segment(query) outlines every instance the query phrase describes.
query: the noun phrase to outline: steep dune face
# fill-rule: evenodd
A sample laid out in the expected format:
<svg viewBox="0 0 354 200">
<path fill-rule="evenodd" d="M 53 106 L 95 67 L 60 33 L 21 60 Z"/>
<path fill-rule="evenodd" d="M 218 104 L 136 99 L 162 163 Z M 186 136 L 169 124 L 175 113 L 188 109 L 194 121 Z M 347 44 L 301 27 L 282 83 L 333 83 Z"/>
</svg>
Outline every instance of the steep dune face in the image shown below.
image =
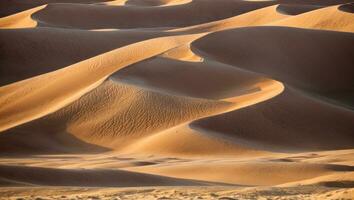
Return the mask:
<svg viewBox="0 0 354 200">
<path fill-rule="evenodd" d="M 350 33 L 344 33 L 328 31 L 320 31 L 278 27 L 256 27 L 252 28 L 244 28 L 214 33 L 192 43 L 192 46 L 205 53 L 209 57 L 235 66 L 240 68 L 265 74 L 295 87 L 299 88 L 322 95 L 327 98 L 333 99 L 349 106 L 352 106 L 353 98 L 352 96 L 354 75 L 353 70 L 353 61 L 351 54 L 354 50 L 354 36 Z"/>
</svg>

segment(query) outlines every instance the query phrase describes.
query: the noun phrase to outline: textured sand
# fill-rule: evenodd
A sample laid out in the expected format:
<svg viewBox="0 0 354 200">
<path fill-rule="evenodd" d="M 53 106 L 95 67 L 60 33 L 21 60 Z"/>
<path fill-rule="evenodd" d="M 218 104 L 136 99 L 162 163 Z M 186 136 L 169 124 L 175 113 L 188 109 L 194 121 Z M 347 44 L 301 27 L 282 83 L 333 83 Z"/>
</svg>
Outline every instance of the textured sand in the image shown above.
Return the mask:
<svg viewBox="0 0 354 200">
<path fill-rule="evenodd" d="M 347 0 L 276 0 L 272 1 L 214 0 L 85 0 L 75 1 L 39 0 L 0 1 L 0 199 L 216 199 L 220 200 L 251 199 L 354 199 L 354 69 L 354 4 Z"/>
</svg>

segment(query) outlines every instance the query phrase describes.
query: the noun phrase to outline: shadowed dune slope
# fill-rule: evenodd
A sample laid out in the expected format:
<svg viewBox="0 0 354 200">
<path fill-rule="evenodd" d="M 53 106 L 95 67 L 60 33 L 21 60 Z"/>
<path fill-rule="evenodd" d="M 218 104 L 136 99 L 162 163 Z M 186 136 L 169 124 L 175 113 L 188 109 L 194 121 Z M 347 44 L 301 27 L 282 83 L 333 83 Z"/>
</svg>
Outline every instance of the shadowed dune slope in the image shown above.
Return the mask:
<svg viewBox="0 0 354 200">
<path fill-rule="evenodd" d="M 233 17 L 217 21 L 207 23 L 188 27 L 175 29 L 171 30 L 173 32 L 185 32 L 189 33 L 206 32 L 211 32 L 240 27 L 247 26 L 251 26 L 262 25 L 276 21 L 281 20 L 289 16 L 277 12 L 278 5 L 275 5 L 264 8 L 259 9 L 252 11 Z"/>
<path fill-rule="evenodd" d="M 156 57 L 132 65 L 112 75 L 113 80 L 124 82 L 144 88 L 148 88 L 152 90 L 160 91 L 178 95 L 209 99 L 223 99 L 254 92 L 256 87 L 254 86 L 258 83 L 269 80 L 256 74 L 240 70 L 228 65 L 216 62 L 212 60 L 205 60 L 202 62 L 188 62 L 166 58 Z M 183 82 L 179 81 L 183 78 Z"/>
<path fill-rule="evenodd" d="M 314 10 L 322 8 L 324 6 L 318 5 L 310 5 L 302 4 L 304 5 L 290 4 L 282 4 L 277 6 L 276 10 L 282 14 L 289 15 L 297 15 Z"/>
<path fill-rule="evenodd" d="M 38 75 L 56 70 L 73 64 L 112 50 L 118 48 L 134 43 L 149 39 L 169 35 L 173 35 L 160 32 L 121 31 L 94 31 L 76 30 L 49 28 L 31 28 L 29 29 L 18 29 L 0 30 L 0 42 L 1 46 L 0 63 L 0 84 L 3 85 L 26 79 Z"/>
<path fill-rule="evenodd" d="M 93 3 L 91 4 L 105 3 L 115 5 L 124 5 L 126 1 L 130 5 L 140 5 L 151 6 L 172 5 L 185 4 L 189 2 L 189 0 L 117 0 L 113 1 L 107 0 L 35 0 L 37 1 L 29 0 L 13 0 L 9 1 L 0 1 L 0 17 L 6 16 L 26 10 L 39 6 L 46 4 L 61 3 L 78 3 L 76 4 Z M 330 5 L 341 4 L 351 2 L 351 0 L 324 0 L 320 1 L 314 0 L 295 0 L 297 1 L 289 0 L 278 0 L 274 4 L 278 3 L 296 4 L 325 5 Z M 241 0 L 231 0 L 230 3 L 237 3 Z M 193 0 L 194 1 L 202 1 L 206 2 L 206 0 Z M 212 3 L 212 0 L 207 0 Z M 226 2 L 225 0 L 220 3 Z"/>
<path fill-rule="evenodd" d="M 192 123 L 191 127 L 212 136 L 224 137 L 235 142 L 258 149 L 264 149 L 272 151 L 313 150 L 347 149 L 353 148 L 354 126 L 352 122 L 354 118 L 354 112 L 335 106 L 320 101 L 307 96 L 301 92 L 287 87 L 284 92 L 277 96 L 269 100 L 249 107 L 212 117 L 199 120 Z"/>
<path fill-rule="evenodd" d="M 213 33 L 206 36 L 192 43 L 193 47 L 204 53 L 207 57 L 248 70 L 264 74 L 298 88 L 314 93 L 319 94 L 327 98 L 337 101 L 346 106 L 353 107 L 354 77 L 352 53 L 354 50 L 354 36 L 350 33 L 302 29 L 279 27 L 252 27 L 248 28 L 242 28 Z"/>
<path fill-rule="evenodd" d="M 178 27 L 192 25 L 221 19 L 237 15 L 270 5 L 275 4 L 270 2 L 259 2 L 231 1 L 227 0 L 215 1 L 208 0 L 206 1 L 192 1 L 191 3 L 173 6 L 161 7 L 147 7 L 123 6 L 109 6 L 95 5 L 73 4 L 50 4 L 44 9 L 32 15 L 32 18 L 40 22 L 39 26 L 52 26 L 72 28 L 89 29 L 112 28 L 129 28 L 174 27 Z"/>
<path fill-rule="evenodd" d="M 198 181 L 194 181 L 186 179 L 181 179 L 147 174 L 135 172 L 131 172 L 122 170 L 82 170 L 56 169 L 36 167 L 10 166 L 2 165 L 0 168 L 0 177 L 19 182 L 36 185 L 59 186 L 80 186 L 93 187 L 98 186 L 111 187 L 118 186 L 122 187 L 143 186 L 162 186 L 166 185 L 170 186 L 177 185 L 196 186 L 212 184 L 206 182 Z M 21 173 L 17 172 L 21 171 Z"/>
<path fill-rule="evenodd" d="M 330 7 L 327 7 L 306 13 L 291 17 L 278 21 L 270 23 L 270 25 L 280 26 L 295 27 L 302 28 L 319 29 L 339 31 L 350 32 L 354 32 L 354 23 L 353 25 L 354 18 L 354 14 L 340 10 L 340 6 L 334 6 Z M 345 5 L 347 7 L 354 7 L 354 3 Z"/>
</svg>

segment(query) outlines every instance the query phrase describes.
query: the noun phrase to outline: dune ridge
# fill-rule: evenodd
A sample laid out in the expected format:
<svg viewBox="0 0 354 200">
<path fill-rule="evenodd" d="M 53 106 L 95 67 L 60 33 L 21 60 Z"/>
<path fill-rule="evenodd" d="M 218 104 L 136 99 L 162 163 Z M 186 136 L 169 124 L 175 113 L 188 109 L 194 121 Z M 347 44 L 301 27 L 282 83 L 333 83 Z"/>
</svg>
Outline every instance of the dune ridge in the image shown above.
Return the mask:
<svg viewBox="0 0 354 200">
<path fill-rule="evenodd" d="M 354 148 L 354 95 L 353 57 L 354 51 L 354 10 L 352 0 L 277 0 L 271 1 L 245 0 L 63 0 L 13 0 L 0 2 L 0 199 L 247 199 L 351 199 L 353 195 Z"/>
<path fill-rule="evenodd" d="M 330 30 L 348 32 L 354 32 L 354 27 L 352 22 L 354 18 L 353 14 L 342 11 L 338 8 L 341 6 L 330 6 L 332 7 L 327 7 L 308 12 L 275 22 L 272 22 L 268 25 L 293 27 L 317 29 Z"/>
<path fill-rule="evenodd" d="M 190 37 L 184 36 L 177 37 L 172 39 L 167 37 L 167 38 L 154 39 L 130 45 L 81 62 L 66 68 L 30 79 L 5 86 L 0 88 L 2 110 L 0 114 L 1 118 L 1 131 L 17 125 L 34 119 L 59 109 L 76 99 L 86 92 L 98 85 L 102 81 L 107 78 L 108 75 L 125 66 L 163 52 L 179 44 L 196 37 L 200 37 L 200 35 L 191 35 Z M 49 101 L 44 102 L 38 107 L 31 105 L 30 102 L 36 104 L 40 98 L 41 100 L 44 93 Z M 71 91 L 67 91 L 63 94 L 56 93 L 62 88 L 67 88 L 65 84 L 73 85 L 76 87 L 72 87 Z M 148 51 L 143 50 L 159 44 L 159 48 Z M 88 79 L 82 79 L 78 80 L 77 77 L 91 77 Z M 41 92 L 38 96 L 33 90 L 34 86 L 37 92 Z M 119 58 L 112 55 L 120 54 Z M 44 80 L 47 84 L 45 85 L 41 84 Z M 53 77 L 58 77 L 61 79 L 53 79 Z M 145 43 L 150 43 L 150 45 L 145 45 Z M 132 54 L 137 56 L 132 58 Z M 19 94 L 23 98 L 18 98 Z M 15 111 L 22 110 L 21 113 Z"/>
</svg>

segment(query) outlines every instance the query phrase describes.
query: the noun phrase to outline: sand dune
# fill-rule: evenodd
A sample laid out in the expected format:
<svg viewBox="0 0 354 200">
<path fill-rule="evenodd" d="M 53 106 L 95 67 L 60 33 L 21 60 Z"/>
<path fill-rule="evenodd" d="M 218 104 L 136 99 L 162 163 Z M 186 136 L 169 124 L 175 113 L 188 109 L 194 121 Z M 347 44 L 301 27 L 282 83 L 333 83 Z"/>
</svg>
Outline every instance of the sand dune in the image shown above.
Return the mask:
<svg viewBox="0 0 354 200">
<path fill-rule="evenodd" d="M 122 82 L 157 91 L 165 92 L 182 96 L 187 96 L 199 98 L 212 99 L 216 100 L 229 98 L 257 91 L 257 83 L 270 81 L 268 79 L 253 73 L 243 71 L 221 63 L 216 62 L 212 60 L 205 60 L 202 62 L 189 62 L 172 59 L 167 59 L 163 57 L 158 57 L 138 63 L 119 71 L 112 75 L 113 79 Z M 183 78 L 183 82 L 179 81 Z M 190 87 L 185 87 L 186 84 Z"/>
<path fill-rule="evenodd" d="M 208 134 L 227 138 L 232 141 L 255 148 L 277 151 L 312 150 L 345 149 L 353 147 L 352 141 L 353 135 L 353 125 L 351 122 L 354 116 L 354 113 L 350 110 L 345 109 L 322 102 L 293 89 L 287 88 L 283 93 L 269 100 L 256 105 L 213 117 L 200 120 L 192 124 L 192 128 L 199 130 Z M 258 134 L 261 130 L 262 134 Z"/>
<path fill-rule="evenodd" d="M 44 6 L 39 6 L 22 12 L 6 17 L 0 18 L 0 28 L 23 28 L 36 27 L 37 25 L 37 21 L 33 20 L 31 17 L 32 14 L 40 10 L 45 8 L 45 4 Z"/>
<path fill-rule="evenodd" d="M 39 22 L 38 26 L 51 26 L 67 28 L 93 29 L 108 28 L 128 28 L 175 27 L 187 26 L 229 17 L 274 4 L 270 2 L 260 2 L 232 1 L 224 0 L 216 2 L 211 0 L 205 1 L 193 1 L 190 3 L 173 6 L 159 7 L 148 7 L 145 9 L 133 6 L 108 6 L 96 5 L 74 4 L 49 4 L 42 10 L 33 14 L 31 17 L 35 20 Z M 194 12 L 198 9 L 198 13 Z"/>
<path fill-rule="evenodd" d="M 354 17 L 352 13 L 339 10 L 340 6 L 333 6 L 331 7 L 327 7 L 309 12 L 282 20 L 270 23 L 270 25 L 281 26 L 293 27 L 304 28 L 318 29 L 331 30 L 349 32 L 354 32 L 354 26 L 352 22 L 354 19 Z M 347 7 L 351 6 L 354 7 L 352 3 L 345 6 Z"/>
<path fill-rule="evenodd" d="M 244 14 L 229 18 L 217 21 L 207 23 L 199 25 L 171 30 L 172 31 L 192 33 L 201 32 L 211 32 L 240 27 L 247 26 L 251 26 L 262 25 L 266 24 L 283 19 L 287 17 L 287 15 L 282 14 L 279 12 L 277 12 L 278 8 L 278 5 L 274 5 L 269 7 L 258 9 L 254 11 L 248 12 Z"/>
<path fill-rule="evenodd" d="M 3 47 L 7 51 L 2 51 L 0 65 L 0 75 L 1 79 L 0 83 L 3 85 L 19 81 L 49 72 L 51 72 L 90 58 L 121 47 L 145 40 L 163 36 L 172 35 L 159 32 L 123 31 L 89 31 L 62 29 L 40 28 L 32 29 L 18 29 L 0 30 L 0 41 Z"/>
<path fill-rule="evenodd" d="M 276 10 L 281 13 L 287 15 L 297 15 L 308 12 L 314 10 L 322 8 L 324 6 L 318 5 L 314 5 L 300 4 L 280 4 L 282 5 L 278 5 Z"/>
<path fill-rule="evenodd" d="M 175 179 L 167 177 L 146 174 L 119 170 L 72 170 L 31 167 L 11 166 L 0 166 L 0 173 L 3 179 L 4 178 L 28 184 L 38 185 L 61 186 L 89 186 L 87 187 L 102 186 L 109 187 L 118 186 L 123 187 L 139 185 L 139 186 L 170 185 L 207 185 L 207 183 L 180 179 Z M 53 178 L 57 180 L 53 183 Z M 21 171 L 21 174 L 16 172 Z"/>
<path fill-rule="evenodd" d="M 353 3 L 349 0 L 114 0 L 64 0 L 13 0 L 0 2 L 0 199 L 224 199 L 351 199 L 353 195 L 354 140 L 354 73 L 353 69 L 354 39 Z"/>
<path fill-rule="evenodd" d="M 294 182 L 332 173 L 338 171 L 352 171 L 353 167 L 342 166 L 338 165 L 327 165 L 315 164 L 297 163 L 257 162 L 254 163 L 250 162 L 237 162 L 217 161 L 206 164 L 202 162 L 198 163 L 198 162 L 192 164 L 168 166 L 149 166 L 139 167 L 137 171 L 142 171 L 157 174 L 170 176 L 190 178 L 198 180 L 205 180 L 219 182 L 224 182 L 232 184 L 251 185 L 275 185 L 287 182 Z M 194 172 L 198 170 L 198 174 Z M 136 167 L 131 169 L 136 170 Z"/>
<path fill-rule="evenodd" d="M 84 61 L 63 69 L 22 81 L 0 88 L 1 100 L 0 105 L 3 105 L 0 114 L 1 118 L 0 125 L 0 130 L 4 130 L 28 121 L 38 118 L 56 110 L 68 104 L 76 99 L 102 82 L 107 76 L 121 68 L 133 63 L 153 56 L 188 41 L 201 35 L 191 35 L 189 36 L 183 36 L 172 38 L 167 37 L 149 40 L 143 42 L 132 44 Z M 41 100 L 45 95 L 46 97 L 39 107 L 37 102 Z M 151 49 L 156 45 L 160 45 L 155 49 Z M 61 89 L 64 93 L 58 93 Z M 40 84 L 45 81 L 46 85 Z M 88 77 L 79 79 L 77 77 Z M 117 54 L 121 55 L 116 58 Z M 146 43 L 151 45 L 145 45 Z"/>
<path fill-rule="evenodd" d="M 345 105 L 352 107 L 352 98 L 354 74 L 352 66 L 353 62 L 350 55 L 353 50 L 353 38 L 351 33 L 346 33 L 327 31 L 311 30 L 282 27 L 251 27 L 224 31 L 210 34 L 203 38 L 192 43 L 192 46 L 206 54 L 210 58 L 248 70 L 268 75 L 276 79 L 284 82 L 292 86 L 303 89 L 312 93 L 316 93 Z M 295 42 L 296 45 L 288 45 Z M 237 44 L 237 49 L 233 48 Z"/>
</svg>

